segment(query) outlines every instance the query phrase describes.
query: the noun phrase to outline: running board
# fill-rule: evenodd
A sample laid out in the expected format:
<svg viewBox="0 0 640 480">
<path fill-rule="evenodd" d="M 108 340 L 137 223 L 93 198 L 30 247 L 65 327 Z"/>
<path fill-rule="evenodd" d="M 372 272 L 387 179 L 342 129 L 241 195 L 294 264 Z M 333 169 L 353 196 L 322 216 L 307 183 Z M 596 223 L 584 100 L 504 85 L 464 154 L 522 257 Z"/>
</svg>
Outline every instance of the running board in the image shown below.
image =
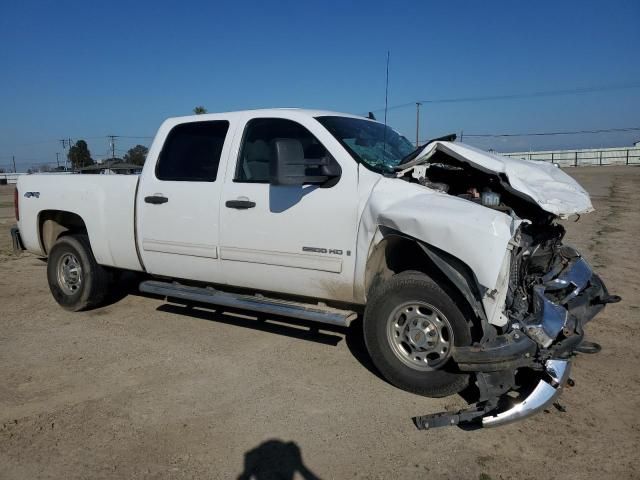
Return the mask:
<svg viewBox="0 0 640 480">
<path fill-rule="evenodd" d="M 356 318 L 357 312 L 337 309 L 321 305 L 292 302 L 258 296 L 235 294 L 220 291 L 209 287 L 203 288 L 159 281 L 149 280 L 141 283 L 139 287 L 141 292 L 176 299 L 225 307 L 248 310 L 264 314 L 281 316 L 341 326 L 348 326 L 351 320 Z"/>
</svg>

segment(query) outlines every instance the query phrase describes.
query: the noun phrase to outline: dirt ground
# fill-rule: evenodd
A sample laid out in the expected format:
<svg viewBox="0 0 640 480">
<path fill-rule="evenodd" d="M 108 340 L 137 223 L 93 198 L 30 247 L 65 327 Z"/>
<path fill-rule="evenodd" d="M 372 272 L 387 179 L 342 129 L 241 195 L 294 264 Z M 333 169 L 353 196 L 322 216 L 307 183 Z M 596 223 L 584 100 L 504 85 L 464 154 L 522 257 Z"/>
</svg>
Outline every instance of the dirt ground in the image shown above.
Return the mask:
<svg viewBox="0 0 640 480">
<path fill-rule="evenodd" d="M 464 405 L 460 397 L 437 400 L 419 397 L 397 389 L 378 378 L 366 355 L 358 322 L 348 330 L 333 329 L 316 332 L 296 325 L 272 321 L 261 323 L 251 317 L 169 306 L 156 299 L 131 294 L 102 309 L 73 315 L 58 307 L 47 290 L 45 262 L 29 254 L 16 259 L 10 255 L 9 228 L 13 223 L 12 187 L 2 187 L 0 201 L 0 478 L 251 478 L 410 478 L 531 479 L 638 478 L 640 466 L 640 325 L 640 248 L 640 167 L 588 167 L 569 171 L 590 191 L 596 211 L 568 225 L 568 241 L 580 248 L 606 281 L 611 292 L 623 296 L 623 302 L 608 307 L 588 328 L 589 336 L 603 345 L 601 354 L 576 358 L 573 374 L 576 384 L 560 397 L 566 412 L 553 409 L 522 422 L 495 429 L 465 431 L 455 427 L 417 432 L 410 417 Z"/>
</svg>

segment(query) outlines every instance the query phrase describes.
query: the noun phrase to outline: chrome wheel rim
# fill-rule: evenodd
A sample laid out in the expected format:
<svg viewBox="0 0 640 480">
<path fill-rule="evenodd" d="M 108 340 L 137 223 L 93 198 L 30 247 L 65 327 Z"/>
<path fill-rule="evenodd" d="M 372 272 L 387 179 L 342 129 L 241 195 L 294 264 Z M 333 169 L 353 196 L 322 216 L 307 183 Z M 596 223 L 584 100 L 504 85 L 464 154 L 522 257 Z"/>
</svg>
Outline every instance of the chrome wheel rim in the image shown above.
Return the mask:
<svg viewBox="0 0 640 480">
<path fill-rule="evenodd" d="M 76 293 L 80 288 L 82 284 L 82 267 L 77 257 L 71 253 L 65 253 L 59 259 L 57 271 L 58 283 L 65 294 L 72 295 Z"/>
<path fill-rule="evenodd" d="M 448 320 L 439 310 L 429 303 L 417 301 L 412 301 L 403 304 L 394 309 L 387 322 L 387 338 L 393 352 L 403 363 L 413 369 L 423 371 L 430 371 L 437 370 L 446 363 L 450 356 L 454 340 L 453 331 Z"/>
</svg>

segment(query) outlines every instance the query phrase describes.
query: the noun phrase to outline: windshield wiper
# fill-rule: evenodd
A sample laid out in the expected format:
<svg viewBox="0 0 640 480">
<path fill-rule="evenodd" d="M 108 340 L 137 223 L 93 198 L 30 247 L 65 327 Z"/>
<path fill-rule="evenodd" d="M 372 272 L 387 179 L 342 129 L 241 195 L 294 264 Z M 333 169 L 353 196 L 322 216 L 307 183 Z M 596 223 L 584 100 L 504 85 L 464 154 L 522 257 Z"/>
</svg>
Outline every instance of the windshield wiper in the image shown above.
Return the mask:
<svg viewBox="0 0 640 480">
<path fill-rule="evenodd" d="M 407 155 L 402 158 L 398 165 L 402 165 L 407 163 L 416 158 L 423 149 L 428 145 L 433 142 L 438 141 L 447 141 L 452 142 L 456 140 L 457 134 L 453 133 L 443 136 L 428 140 L 427 142 L 420 146 L 415 149 Z"/>
</svg>

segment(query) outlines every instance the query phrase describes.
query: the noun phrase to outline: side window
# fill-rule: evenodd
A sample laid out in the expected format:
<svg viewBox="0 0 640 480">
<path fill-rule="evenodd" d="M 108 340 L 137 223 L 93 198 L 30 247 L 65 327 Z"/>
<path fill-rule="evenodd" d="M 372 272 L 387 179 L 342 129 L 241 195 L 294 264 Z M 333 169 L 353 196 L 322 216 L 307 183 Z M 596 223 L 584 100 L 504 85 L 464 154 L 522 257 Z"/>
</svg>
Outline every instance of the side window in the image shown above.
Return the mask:
<svg viewBox="0 0 640 480">
<path fill-rule="evenodd" d="M 291 120 L 272 118 L 251 119 L 246 126 L 239 157 L 234 182 L 269 183 L 270 162 L 274 159 L 274 140 L 279 139 L 294 139 L 301 143 L 305 159 L 319 159 L 330 156 L 329 152 L 305 127 Z"/>
<path fill-rule="evenodd" d="M 182 181 L 193 181 L 212 182 L 216 180 L 222 150 L 229 125 L 229 121 L 205 121 L 203 122 L 194 122 L 177 125 L 171 130 L 166 139 L 156 167 L 156 175 L 159 180 Z"/>
</svg>

